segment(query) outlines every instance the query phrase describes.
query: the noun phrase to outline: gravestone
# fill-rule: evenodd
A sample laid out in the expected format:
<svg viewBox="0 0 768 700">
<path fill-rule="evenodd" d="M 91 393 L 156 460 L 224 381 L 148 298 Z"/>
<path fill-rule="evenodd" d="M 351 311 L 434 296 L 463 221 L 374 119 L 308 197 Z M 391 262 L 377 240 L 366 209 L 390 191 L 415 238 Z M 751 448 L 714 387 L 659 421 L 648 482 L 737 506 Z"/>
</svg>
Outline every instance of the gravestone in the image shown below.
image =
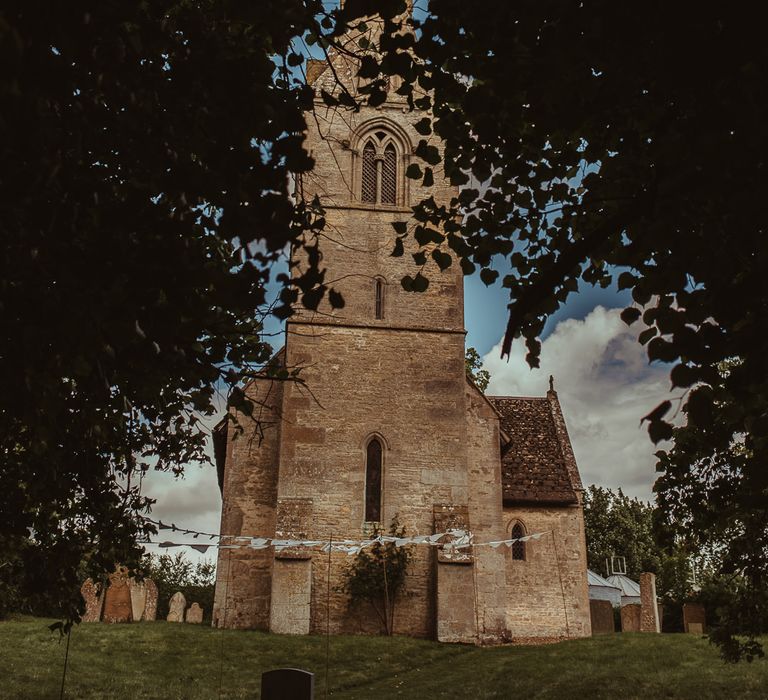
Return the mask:
<svg viewBox="0 0 768 700">
<path fill-rule="evenodd" d="M 613 606 L 609 600 L 590 600 L 590 614 L 592 634 L 600 634 L 613 633 L 615 630 Z"/>
<path fill-rule="evenodd" d="M 186 606 L 186 600 L 184 596 L 181 592 L 174 593 L 169 602 L 169 612 L 166 618 L 168 622 L 184 622 L 184 617 Z"/>
<path fill-rule="evenodd" d="M 261 700 L 314 700 L 314 674 L 300 669 L 285 668 L 269 671 L 262 674 L 261 689 Z"/>
<path fill-rule="evenodd" d="M 143 616 L 146 604 L 147 595 L 146 582 L 144 581 L 139 582 L 129 577 L 128 584 L 130 592 L 132 611 L 132 619 L 139 622 Z"/>
<path fill-rule="evenodd" d="M 686 633 L 703 634 L 706 627 L 706 622 L 705 609 L 703 605 L 692 603 L 685 603 L 683 606 L 683 618 L 684 630 Z"/>
<path fill-rule="evenodd" d="M 195 601 L 186 612 L 186 622 L 193 624 L 198 624 L 202 623 L 203 619 L 203 609 Z"/>
<path fill-rule="evenodd" d="M 128 569 L 123 566 L 118 566 L 115 571 L 109 575 L 109 585 L 106 591 L 103 616 L 103 621 L 109 623 L 120 623 L 131 622 L 132 616 L 131 596 L 128 581 Z"/>
<path fill-rule="evenodd" d="M 640 632 L 660 632 L 660 628 L 655 580 L 655 573 L 640 573 L 641 605 Z"/>
<path fill-rule="evenodd" d="M 93 582 L 89 577 L 83 584 L 81 588 L 81 594 L 84 600 L 86 608 L 82 618 L 82 622 L 100 622 L 103 603 L 103 597 L 100 590 L 101 586 Z"/>
<path fill-rule="evenodd" d="M 157 585 L 155 583 L 152 579 L 145 579 L 146 601 L 142 617 L 142 621 L 155 621 L 157 615 L 158 593 Z"/>
<path fill-rule="evenodd" d="M 641 608 L 641 604 L 628 604 L 621 607 L 621 626 L 622 632 L 640 632 Z"/>
</svg>

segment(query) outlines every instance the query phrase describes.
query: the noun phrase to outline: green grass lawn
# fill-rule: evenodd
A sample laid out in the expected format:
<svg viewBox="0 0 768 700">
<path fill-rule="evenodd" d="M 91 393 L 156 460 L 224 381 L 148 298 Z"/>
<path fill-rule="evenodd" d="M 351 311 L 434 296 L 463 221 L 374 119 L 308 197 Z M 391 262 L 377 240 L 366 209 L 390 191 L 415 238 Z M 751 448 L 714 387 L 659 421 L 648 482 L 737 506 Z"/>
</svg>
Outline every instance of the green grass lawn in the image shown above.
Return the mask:
<svg viewBox="0 0 768 700">
<path fill-rule="evenodd" d="M 768 661 L 725 666 L 705 639 L 689 635 L 618 634 L 537 647 L 476 648 L 395 637 L 332 637 L 329 649 L 328 696 L 335 698 L 449 698 L 477 700 L 484 698 L 565 698 L 590 699 L 659 698 L 768 698 Z M 73 629 L 65 691 L 66 698 L 258 698 L 261 672 L 278 667 L 299 667 L 316 673 L 316 700 L 325 699 L 326 639 L 318 636 L 291 637 L 255 632 L 213 630 L 209 627 L 160 622 L 125 625 L 84 624 Z M 47 620 L 28 618 L 0 623 L 0 698 L 58 698 L 66 645 L 47 630 Z"/>
</svg>

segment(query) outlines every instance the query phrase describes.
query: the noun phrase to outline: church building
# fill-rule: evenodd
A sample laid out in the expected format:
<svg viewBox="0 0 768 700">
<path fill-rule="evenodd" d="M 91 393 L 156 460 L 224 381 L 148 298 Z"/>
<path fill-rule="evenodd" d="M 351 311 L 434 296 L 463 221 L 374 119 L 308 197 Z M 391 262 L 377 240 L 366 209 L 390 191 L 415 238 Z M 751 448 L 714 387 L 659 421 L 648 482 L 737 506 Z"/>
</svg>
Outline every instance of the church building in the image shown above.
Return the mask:
<svg viewBox="0 0 768 700">
<path fill-rule="evenodd" d="M 320 246 L 328 281 L 345 296 L 344 309 L 300 310 L 286 322 L 285 345 L 275 358 L 287 368 L 302 367 L 301 383 L 260 378 L 245 389 L 256 406 L 263 433 L 257 438 L 247 432 L 236 436 L 230 421 L 221 421 L 213 437 L 223 501 L 221 535 L 321 540 L 364 540 L 378 527 L 386 531 L 395 515 L 408 535 L 427 535 L 457 528 L 471 532 L 475 542 L 495 542 L 537 533 L 538 538 L 508 546 L 467 548 L 461 556 L 448 556 L 440 548 L 416 545 L 394 617 L 394 633 L 454 642 L 482 643 L 586 637 L 591 634 L 581 482 L 555 388 L 538 397 L 485 396 L 466 375 L 462 270 L 456 263 L 441 272 L 429 257 L 423 273 L 431 282 L 423 293 L 408 292 L 399 284 L 404 275 L 414 275 L 413 248 L 394 258 L 395 221 L 413 225 L 411 206 L 430 194 L 440 206 L 459 192 L 437 174 L 431 188 L 404 176 L 421 138 L 413 126 L 424 114 L 410 111 L 392 84 L 388 100 L 378 108 L 363 107 L 357 112 L 329 108 L 319 99 L 308 121 L 307 146 L 317 165 L 299 184 L 306 200 L 319 196 L 327 221 Z M 380 622 L 365 605 L 352 605 L 340 588 L 349 556 L 310 548 L 258 549 L 220 549 L 213 616 L 215 626 L 292 633 L 379 634 Z M 309 62 L 308 81 L 333 94 L 340 79 L 353 93 L 357 88 L 356 68 L 347 56 L 335 55 L 333 72 L 322 62 Z M 440 148 L 434 135 L 426 140 Z"/>
</svg>

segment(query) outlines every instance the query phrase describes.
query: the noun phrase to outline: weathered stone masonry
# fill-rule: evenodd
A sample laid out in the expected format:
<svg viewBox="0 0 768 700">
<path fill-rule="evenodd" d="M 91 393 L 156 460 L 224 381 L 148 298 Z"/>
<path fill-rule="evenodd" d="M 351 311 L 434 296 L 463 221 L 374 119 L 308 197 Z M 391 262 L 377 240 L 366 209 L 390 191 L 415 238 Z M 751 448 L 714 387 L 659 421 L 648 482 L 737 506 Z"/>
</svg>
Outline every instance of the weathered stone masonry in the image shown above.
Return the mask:
<svg viewBox="0 0 768 700">
<path fill-rule="evenodd" d="M 343 294 L 347 305 L 339 311 L 323 306 L 316 315 L 302 310 L 287 323 L 286 344 L 277 359 L 287 367 L 304 366 L 302 376 L 312 393 L 296 383 L 257 379 L 246 390 L 261 410 L 263 440 L 233 435 L 225 420 L 216 431 L 216 453 L 223 499 L 222 534 L 358 540 L 371 530 L 365 522 L 366 450 L 371 438 L 382 444 L 381 521 L 385 528 L 395 514 L 410 534 L 432 534 L 451 524 L 470 528 L 477 541 L 505 539 L 516 525 L 527 533 L 546 532 L 540 540 L 527 543 L 520 559 L 507 548 L 479 548 L 458 559 L 446 558 L 433 548 L 417 547 L 395 618 L 395 633 L 452 641 L 489 642 L 520 638 L 555 638 L 590 635 L 581 485 L 556 394 L 534 399 L 486 397 L 464 376 L 463 274 L 455 264 L 442 273 L 431 263 L 424 269 L 431 282 L 424 294 L 406 293 L 398 280 L 414 271 L 411 256 L 393 257 L 394 221 L 409 221 L 410 206 L 427 194 L 427 189 L 403 176 L 419 137 L 412 125 L 420 119 L 395 96 L 379 108 L 343 114 L 316 103 L 316 119 L 310 119 L 307 145 L 316 161 L 315 170 L 301 182 L 305 197 L 319 196 L 327 211 L 327 237 L 322 245 L 326 276 Z M 379 622 L 364 608 L 356 609 L 338 592 L 347 555 L 331 554 L 330 612 L 328 608 L 328 554 L 303 550 L 276 552 L 245 549 L 220 550 L 213 624 L 296 634 L 324 632 L 328 616 L 332 633 L 379 633 Z M 369 141 L 377 143 L 377 186 L 365 196 L 362 183 L 363 151 Z M 384 143 L 396 152 L 395 202 L 385 202 L 384 162 Z M 439 177 L 429 192 L 440 205 L 455 195 L 457 190 Z M 310 75 L 329 92 L 336 90 L 332 76 L 312 65 Z M 336 57 L 337 74 L 354 90 L 354 68 Z M 379 201 L 362 201 L 374 190 Z M 375 280 L 382 285 L 378 302 Z"/>
</svg>

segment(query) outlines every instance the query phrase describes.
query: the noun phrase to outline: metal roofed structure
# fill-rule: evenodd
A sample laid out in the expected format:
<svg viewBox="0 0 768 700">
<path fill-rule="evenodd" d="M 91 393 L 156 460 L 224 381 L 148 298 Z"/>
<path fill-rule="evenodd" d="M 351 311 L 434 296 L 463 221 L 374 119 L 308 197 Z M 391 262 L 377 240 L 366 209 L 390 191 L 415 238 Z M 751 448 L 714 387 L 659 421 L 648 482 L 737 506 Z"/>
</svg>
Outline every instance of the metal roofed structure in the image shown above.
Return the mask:
<svg viewBox="0 0 768 700">
<path fill-rule="evenodd" d="M 587 572 L 589 595 L 590 600 L 608 600 L 614 606 L 620 606 L 622 597 L 622 591 L 620 588 L 593 571 L 589 570 Z"/>
<path fill-rule="evenodd" d="M 621 605 L 636 603 L 640 604 L 640 588 L 639 584 L 626 576 L 622 574 L 612 574 L 607 580 L 609 584 L 620 589 L 621 593 Z"/>
</svg>

